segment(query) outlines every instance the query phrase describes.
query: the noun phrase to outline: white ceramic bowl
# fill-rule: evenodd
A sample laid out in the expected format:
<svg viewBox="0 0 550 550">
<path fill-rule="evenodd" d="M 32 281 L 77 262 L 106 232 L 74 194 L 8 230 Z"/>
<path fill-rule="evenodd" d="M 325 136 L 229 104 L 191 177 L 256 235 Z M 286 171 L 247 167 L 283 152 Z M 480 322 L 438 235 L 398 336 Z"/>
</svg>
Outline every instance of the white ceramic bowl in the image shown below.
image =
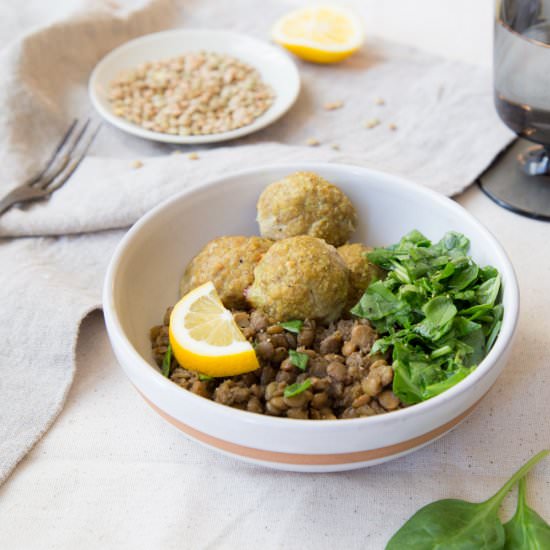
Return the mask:
<svg viewBox="0 0 550 550">
<path fill-rule="evenodd" d="M 294 104 L 300 89 L 300 78 L 295 64 L 286 53 L 276 47 L 242 34 L 228 31 L 202 29 L 166 31 L 143 36 L 126 43 L 107 54 L 98 64 L 93 71 L 89 83 L 89 93 L 92 103 L 101 116 L 120 129 L 140 137 L 157 141 L 180 144 L 200 144 L 224 141 L 244 136 L 265 127 L 280 118 Z M 270 85 L 277 96 L 271 107 L 251 124 L 228 132 L 206 135 L 182 136 L 150 131 L 114 115 L 108 100 L 109 85 L 122 71 L 134 68 L 143 62 L 160 60 L 199 50 L 222 53 L 236 57 L 252 66 L 258 70 L 264 82 Z"/>
<path fill-rule="evenodd" d="M 396 177 L 354 166 L 306 163 L 258 168 L 223 177 L 177 195 L 147 214 L 131 228 L 116 250 L 106 276 L 103 302 L 107 327 L 116 356 L 134 386 L 157 412 L 191 438 L 235 457 L 281 469 L 305 471 L 336 471 L 371 465 L 411 452 L 449 431 L 470 413 L 488 391 L 505 365 L 518 317 L 519 294 L 514 271 L 502 247 L 484 227 L 458 204 L 449 199 Z M 150 327 L 160 322 L 166 307 L 177 302 L 179 279 L 186 264 L 209 240 L 220 235 L 257 234 L 255 205 L 259 195 L 266 185 L 298 170 L 314 171 L 340 187 L 351 199 L 358 210 L 360 223 L 354 239 L 372 245 L 388 245 L 415 228 L 436 240 L 449 230 L 461 231 L 471 239 L 471 253 L 478 263 L 494 265 L 502 274 L 504 314 L 502 329 L 492 350 L 472 374 L 451 389 L 428 401 L 395 412 L 367 418 L 326 421 L 298 420 L 266 416 L 234 409 L 195 395 L 163 377 L 154 365 L 148 336 Z"/>
</svg>

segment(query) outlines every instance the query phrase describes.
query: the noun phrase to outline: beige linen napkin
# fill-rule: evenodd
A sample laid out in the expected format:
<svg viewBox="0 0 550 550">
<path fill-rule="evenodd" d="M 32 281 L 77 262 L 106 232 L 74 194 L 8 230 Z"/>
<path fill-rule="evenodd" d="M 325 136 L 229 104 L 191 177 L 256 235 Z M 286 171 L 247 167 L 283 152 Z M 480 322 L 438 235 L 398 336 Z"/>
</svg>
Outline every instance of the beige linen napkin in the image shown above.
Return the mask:
<svg viewBox="0 0 550 550">
<path fill-rule="evenodd" d="M 371 39 L 363 51 L 339 66 L 325 67 L 299 63 L 304 86 L 298 102 L 283 119 L 260 133 L 227 145 L 200 149 L 199 160 L 168 153 L 184 149 L 148 143 L 105 126 L 91 153 L 68 183 L 47 202 L 11 210 L 0 218 L 0 312 L 0 359 L 0 483 L 51 424 L 62 407 L 74 373 L 74 353 L 80 320 L 100 303 L 101 281 L 110 256 L 124 229 L 154 205 L 177 192 L 233 170 L 269 163 L 314 160 L 360 164 L 396 173 L 452 196 L 470 184 L 512 137 L 498 121 L 492 107 L 490 75 L 480 69 L 430 56 L 399 46 Z M 38 168 L 72 117 L 85 115 L 90 110 L 86 92 L 87 77 L 96 62 L 109 50 L 128 39 L 181 21 L 184 26 L 229 28 L 265 38 L 272 21 L 288 7 L 274 0 L 264 1 L 259 11 L 255 0 L 237 0 L 228 11 L 215 1 L 187 1 L 178 6 L 166 0 L 135 0 L 73 3 L 68 1 L 56 3 L 57 10 L 45 24 L 42 13 L 31 10 L 16 15 L 0 5 L 0 21 L 18 21 L 11 29 L 12 39 L 0 52 L 3 69 L 0 79 L 0 161 L 3 167 L 0 192 L 5 192 Z M 337 111 L 324 111 L 323 103 L 338 100 L 345 104 Z M 303 147 L 308 136 L 321 141 L 319 148 Z M 376 117 L 382 123 L 369 131 L 362 123 Z M 137 158 L 144 163 L 140 170 L 130 167 Z M 386 100 L 383 106 L 375 104 L 377 96 Z"/>
</svg>

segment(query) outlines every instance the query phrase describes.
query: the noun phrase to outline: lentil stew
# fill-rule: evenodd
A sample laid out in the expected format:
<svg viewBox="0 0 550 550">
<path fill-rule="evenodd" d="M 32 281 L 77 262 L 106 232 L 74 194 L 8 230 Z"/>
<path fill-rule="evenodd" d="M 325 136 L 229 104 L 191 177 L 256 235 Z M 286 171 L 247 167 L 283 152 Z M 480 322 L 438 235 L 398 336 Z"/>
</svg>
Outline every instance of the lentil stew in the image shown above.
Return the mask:
<svg viewBox="0 0 550 550">
<path fill-rule="evenodd" d="M 245 336 L 254 346 L 261 365 L 256 371 L 228 378 L 210 378 L 185 369 L 172 356 L 169 375 L 172 381 L 191 392 L 219 403 L 251 412 L 298 419 L 340 419 L 370 416 L 395 410 L 404 406 L 391 390 L 393 370 L 382 354 L 369 355 L 378 335 L 367 320 L 344 319 L 325 325 L 309 320 L 293 323 L 273 323 L 261 311 L 251 310 L 233 310 L 233 317 Z M 169 347 L 168 327 L 171 311 L 170 307 L 166 312 L 163 324 L 150 329 L 154 357 L 160 368 Z"/>
</svg>

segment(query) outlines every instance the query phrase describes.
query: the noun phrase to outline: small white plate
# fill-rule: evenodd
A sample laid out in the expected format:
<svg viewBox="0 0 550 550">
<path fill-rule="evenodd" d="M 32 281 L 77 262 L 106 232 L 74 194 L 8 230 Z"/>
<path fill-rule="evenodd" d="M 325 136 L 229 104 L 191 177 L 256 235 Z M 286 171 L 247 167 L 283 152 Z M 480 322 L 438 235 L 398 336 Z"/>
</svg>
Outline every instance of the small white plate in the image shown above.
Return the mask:
<svg viewBox="0 0 550 550">
<path fill-rule="evenodd" d="M 213 143 L 238 138 L 265 127 L 281 117 L 294 104 L 300 89 L 300 78 L 295 64 L 286 54 L 271 45 L 244 35 L 228 31 L 210 30 L 176 30 L 150 34 L 130 41 L 112 51 L 101 60 L 92 72 L 89 84 L 89 92 L 92 103 L 101 116 L 118 128 L 143 138 L 170 143 L 189 144 Z M 252 66 L 258 70 L 264 82 L 271 86 L 277 96 L 271 107 L 251 124 L 231 131 L 216 134 L 189 136 L 174 135 L 150 131 L 114 115 L 108 100 L 109 84 L 124 70 L 131 69 L 144 62 L 161 60 L 180 55 L 186 52 L 200 50 L 220 53 L 236 57 Z"/>
</svg>

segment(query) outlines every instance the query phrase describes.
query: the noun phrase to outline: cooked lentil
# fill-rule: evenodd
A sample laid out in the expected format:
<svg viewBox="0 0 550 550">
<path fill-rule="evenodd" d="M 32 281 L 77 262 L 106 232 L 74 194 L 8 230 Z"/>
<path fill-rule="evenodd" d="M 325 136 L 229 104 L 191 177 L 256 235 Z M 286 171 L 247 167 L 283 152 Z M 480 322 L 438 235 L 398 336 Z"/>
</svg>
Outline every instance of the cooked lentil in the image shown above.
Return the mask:
<svg viewBox="0 0 550 550">
<path fill-rule="evenodd" d="M 391 390 L 394 370 L 381 355 L 369 355 L 377 334 L 367 320 L 341 319 L 326 326 L 306 318 L 297 334 L 284 329 L 280 324 L 273 322 L 258 310 L 233 310 L 233 318 L 255 348 L 261 367 L 254 372 L 232 377 L 201 380 L 198 373 L 186 370 L 172 358 L 170 379 L 183 388 L 219 403 L 255 413 L 299 419 L 339 419 L 364 417 L 393 411 L 403 406 Z M 162 325 L 153 327 L 150 334 L 155 360 L 160 367 L 169 344 L 168 327 L 171 307 L 166 312 Z M 303 371 L 289 355 L 290 349 L 307 356 L 307 363 Z"/>
<path fill-rule="evenodd" d="M 110 84 L 109 99 L 114 114 L 151 131 L 179 135 L 205 135 L 225 132 L 249 125 L 269 108 L 274 100 L 274 92 L 261 78 L 257 70 L 236 58 L 212 52 L 190 52 L 178 57 L 145 63 L 120 75 Z"/>
</svg>

